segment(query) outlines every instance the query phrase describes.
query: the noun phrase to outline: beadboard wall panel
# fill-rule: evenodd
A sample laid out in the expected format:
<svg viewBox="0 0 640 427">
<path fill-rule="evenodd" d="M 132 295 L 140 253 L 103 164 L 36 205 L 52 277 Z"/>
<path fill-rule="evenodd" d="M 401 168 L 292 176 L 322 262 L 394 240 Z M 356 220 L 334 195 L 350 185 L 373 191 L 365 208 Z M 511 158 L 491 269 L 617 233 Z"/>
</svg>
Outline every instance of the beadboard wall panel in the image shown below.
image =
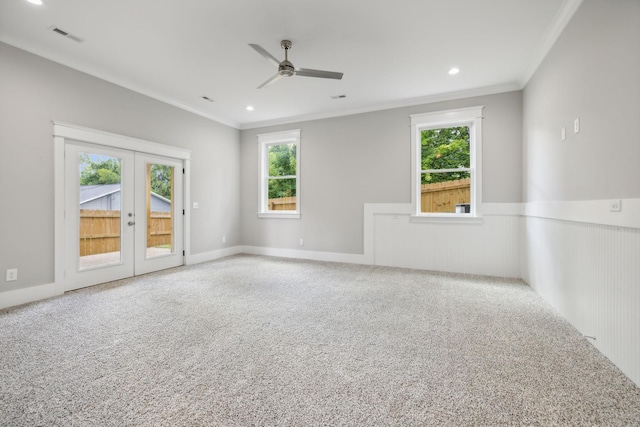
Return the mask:
<svg viewBox="0 0 640 427">
<path fill-rule="evenodd" d="M 625 227 L 533 217 L 523 217 L 521 227 L 521 269 L 522 278 L 583 334 L 607 357 L 621 369 L 631 380 L 640 386 L 640 228 Z"/>
<path fill-rule="evenodd" d="M 409 214 L 374 214 L 373 227 L 374 265 L 380 265 L 502 277 L 519 278 L 519 217 L 507 215 L 485 216 L 481 223 L 432 223 L 412 222 Z"/>
</svg>

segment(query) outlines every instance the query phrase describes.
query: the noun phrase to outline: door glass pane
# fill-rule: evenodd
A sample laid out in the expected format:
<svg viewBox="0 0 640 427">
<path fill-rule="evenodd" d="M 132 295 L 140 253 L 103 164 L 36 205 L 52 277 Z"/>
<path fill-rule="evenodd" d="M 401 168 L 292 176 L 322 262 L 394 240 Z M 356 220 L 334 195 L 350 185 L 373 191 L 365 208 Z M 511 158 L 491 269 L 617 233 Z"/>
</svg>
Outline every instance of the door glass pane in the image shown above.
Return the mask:
<svg viewBox="0 0 640 427">
<path fill-rule="evenodd" d="M 147 223 L 146 256 L 148 258 L 157 257 L 174 253 L 173 228 L 174 173 L 174 167 L 160 164 L 147 163 L 146 196 L 146 210 Z"/>
<path fill-rule="evenodd" d="M 79 268 L 83 269 L 121 263 L 121 169 L 122 159 L 115 157 L 82 152 L 79 156 L 79 242 Z"/>
</svg>

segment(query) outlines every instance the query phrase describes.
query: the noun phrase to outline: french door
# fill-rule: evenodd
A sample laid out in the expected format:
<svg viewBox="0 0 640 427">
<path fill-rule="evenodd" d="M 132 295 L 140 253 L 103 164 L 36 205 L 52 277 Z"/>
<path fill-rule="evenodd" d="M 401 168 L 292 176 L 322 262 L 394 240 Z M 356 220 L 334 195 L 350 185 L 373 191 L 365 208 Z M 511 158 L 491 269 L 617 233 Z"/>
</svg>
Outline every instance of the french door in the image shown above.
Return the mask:
<svg viewBox="0 0 640 427">
<path fill-rule="evenodd" d="M 65 291 L 177 266 L 183 264 L 183 165 L 181 160 L 122 149 L 76 141 L 66 141 L 64 149 L 65 189 L 65 213 L 64 217 L 65 241 Z"/>
</svg>

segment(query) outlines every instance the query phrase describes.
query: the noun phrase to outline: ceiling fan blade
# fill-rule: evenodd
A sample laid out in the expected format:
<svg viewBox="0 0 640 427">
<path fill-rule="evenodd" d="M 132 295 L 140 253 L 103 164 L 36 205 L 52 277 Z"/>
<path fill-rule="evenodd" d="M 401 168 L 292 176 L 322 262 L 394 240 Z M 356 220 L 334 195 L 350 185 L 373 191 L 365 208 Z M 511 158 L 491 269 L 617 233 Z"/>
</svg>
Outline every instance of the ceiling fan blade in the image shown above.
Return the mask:
<svg viewBox="0 0 640 427">
<path fill-rule="evenodd" d="M 297 70 L 296 69 L 295 74 L 299 76 L 313 77 L 322 78 L 336 79 L 341 80 L 344 74 L 340 72 L 335 72 L 319 70 L 301 68 Z"/>
<path fill-rule="evenodd" d="M 267 86 L 272 84 L 279 80 L 279 79 L 283 77 L 279 74 L 277 74 L 275 75 L 256 88 L 259 89 L 260 89 Z"/>
<path fill-rule="evenodd" d="M 276 66 L 279 66 L 280 62 L 280 61 L 260 46 L 256 44 L 249 44 L 250 48 L 251 47 L 261 55 L 272 63 Z"/>
</svg>

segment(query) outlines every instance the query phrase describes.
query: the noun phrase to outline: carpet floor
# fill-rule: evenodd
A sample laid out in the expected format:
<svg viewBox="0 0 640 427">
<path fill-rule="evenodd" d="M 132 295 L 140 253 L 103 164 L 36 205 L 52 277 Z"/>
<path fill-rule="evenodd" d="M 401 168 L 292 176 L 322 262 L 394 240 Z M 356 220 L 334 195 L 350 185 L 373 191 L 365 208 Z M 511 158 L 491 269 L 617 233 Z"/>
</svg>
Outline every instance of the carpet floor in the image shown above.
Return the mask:
<svg viewBox="0 0 640 427">
<path fill-rule="evenodd" d="M 240 255 L 207 263 L 173 269 L 75 291 L 56 298 L 0 311 L 0 425 L 7 426 L 518 426 L 640 426 L 640 390 L 522 281 L 388 268 Z"/>
</svg>

